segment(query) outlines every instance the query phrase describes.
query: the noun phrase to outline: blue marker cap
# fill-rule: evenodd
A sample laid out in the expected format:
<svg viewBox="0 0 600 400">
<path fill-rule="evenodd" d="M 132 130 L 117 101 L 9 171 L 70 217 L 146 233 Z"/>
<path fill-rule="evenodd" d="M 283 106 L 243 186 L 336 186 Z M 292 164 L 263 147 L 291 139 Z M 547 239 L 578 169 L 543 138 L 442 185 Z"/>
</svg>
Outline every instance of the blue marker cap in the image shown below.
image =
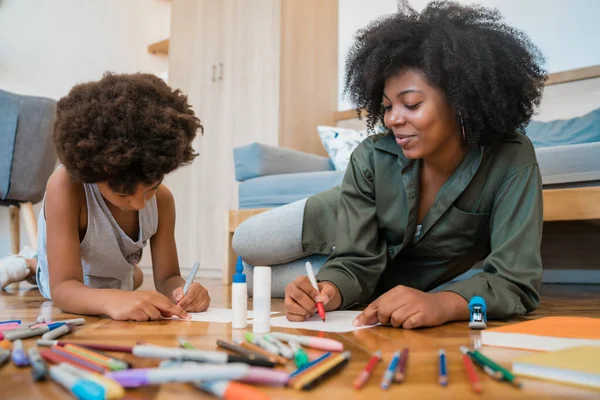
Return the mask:
<svg viewBox="0 0 600 400">
<path fill-rule="evenodd" d="M 78 380 L 73 386 L 71 390 L 74 395 L 79 399 L 86 400 L 105 400 L 105 389 L 100 385 L 92 381 L 88 380 Z"/>
<path fill-rule="evenodd" d="M 51 323 L 47 324 L 49 330 L 52 330 L 57 328 L 65 324 L 64 322 L 58 322 L 54 323 Z"/>
<path fill-rule="evenodd" d="M 241 256 L 238 256 L 238 257 L 236 265 L 236 272 L 233 276 L 233 283 L 246 283 L 246 276 L 243 272 L 243 264 Z"/>
</svg>

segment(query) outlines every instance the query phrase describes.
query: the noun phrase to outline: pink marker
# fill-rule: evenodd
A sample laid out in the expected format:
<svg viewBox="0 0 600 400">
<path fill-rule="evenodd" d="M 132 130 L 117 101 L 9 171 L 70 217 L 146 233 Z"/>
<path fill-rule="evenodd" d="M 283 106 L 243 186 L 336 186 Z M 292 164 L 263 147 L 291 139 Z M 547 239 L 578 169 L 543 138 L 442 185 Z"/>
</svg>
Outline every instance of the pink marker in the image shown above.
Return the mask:
<svg viewBox="0 0 600 400">
<path fill-rule="evenodd" d="M 322 350 L 336 352 L 341 352 L 345 349 L 341 342 L 331 339 L 308 336 L 304 336 L 289 334 L 278 332 L 271 332 L 271 336 L 283 341 L 289 342 L 290 340 L 294 341 L 299 344 L 309 347 Z"/>
<path fill-rule="evenodd" d="M 17 329 L 22 327 L 20 324 L 16 323 L 9 323 L 5 324 L 1 324 L 0 327 L 0 332 L 2 332 L 10 330 Z"/>
</svg>

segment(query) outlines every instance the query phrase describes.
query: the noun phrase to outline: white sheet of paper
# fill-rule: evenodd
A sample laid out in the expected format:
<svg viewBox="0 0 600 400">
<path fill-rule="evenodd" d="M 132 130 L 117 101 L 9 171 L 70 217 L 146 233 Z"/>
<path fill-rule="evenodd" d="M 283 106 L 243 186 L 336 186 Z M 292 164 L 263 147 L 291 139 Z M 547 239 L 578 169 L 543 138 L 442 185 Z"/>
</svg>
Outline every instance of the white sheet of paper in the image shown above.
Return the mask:
<svg viewBox="0 0 600 400">
<path fill-rule="evenodd" d="M 362 311 L 331 311 L 326 313 L 326 320 L 324 323 L 317 314 L 302 322 L 291 322 L 284 316 L 272 317 L 270 323 L 272 327 L 303 329 L 327 332 L 349 332 L 373 327 L 378 325 L 374 325 L 355 327 L 352 323 L 355 317 L 359 315 Z"/>
<path fill-rule="evenodd" d="M 209 322 L 228 323 L 232 322 L 233 317 L 232 313 L 232 309 L 224 308 L 215 308 L 209 307 L 209 309 L 203 312 L 193 313 L 191 312 L 187 314 L 191 316 L 191 321 L 198 322 Z M 247 318 L 249 319 L 253 318 L 253 310 L 248 310 L 247 314 Z M 271 314 L 276 314 L 279 312 L 271 312 Z"/>
</svg>

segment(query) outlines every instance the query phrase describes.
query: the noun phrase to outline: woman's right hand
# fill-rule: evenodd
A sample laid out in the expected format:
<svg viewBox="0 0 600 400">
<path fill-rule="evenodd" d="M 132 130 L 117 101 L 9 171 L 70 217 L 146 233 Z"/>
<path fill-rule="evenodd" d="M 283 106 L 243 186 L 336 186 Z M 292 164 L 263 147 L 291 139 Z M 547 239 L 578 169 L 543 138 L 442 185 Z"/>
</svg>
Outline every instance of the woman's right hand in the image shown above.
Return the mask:
<svg viewBox="0 0 600 400">
<path fill-rule="evenodd" d="M 322 301 L 326 311 L 338 309 L 341 305 L 341 295 L 337 286 L 330 282 L 318 282 L 319 290 L 316 290 L 311 284 L 308 276 L 300 276 L 291 283 L 286 286 L 285 293 L 284 307 L 288 321 L 303 321 L 313 315 L 317 312 L 316 301 Z"/>
<path fill-rule="evenodd" d="M 130 320 L 141 321 L 156 320 L 162 317 L 168 317 L 177 316 L 183 319 L 188 319 L 188 314 L 184 309 L 174 303 L 168 298 L 162 294 L 156 291 L 136 291 L 132 292 L 124 291 L 115 291 L 108 296 L 104 306 L 105 314 L 116 320 Z"/>
</svg>

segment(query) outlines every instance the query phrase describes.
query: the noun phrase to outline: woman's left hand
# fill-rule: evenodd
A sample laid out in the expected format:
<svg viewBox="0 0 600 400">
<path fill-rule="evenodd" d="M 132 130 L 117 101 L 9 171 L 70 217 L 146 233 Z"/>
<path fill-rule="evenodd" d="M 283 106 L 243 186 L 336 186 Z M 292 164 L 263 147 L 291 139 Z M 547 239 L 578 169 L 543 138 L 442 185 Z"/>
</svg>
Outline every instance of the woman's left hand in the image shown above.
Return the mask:
<svg viewBox="0 0 600 400">
<path fill-rule="evenodd" d="M 407 329 L 440 325 L 453 319 L 454 311 L 459 307 L 460 315 L 464 315 L 464 306 L 468 312 L 468 305 L 462 297 L 452 292 L 425 293 L 419 290 L 399 285 L 385 293 L 370 304 L 353 322 L 354 326 L 369 325 L 379 323 Z"/>
<path fill-rule="evenodd" d="M 207 289 L 198 283 L 194 282 L 189 286 L 187 294 L 184 296 L 182 287 L 178 287 L 173 292 L 173 297 L 181 308 L 188 312 L 198 312 L 205 311 L 209 306 L 211 300 L 209 295 Z"/>
</svg>

